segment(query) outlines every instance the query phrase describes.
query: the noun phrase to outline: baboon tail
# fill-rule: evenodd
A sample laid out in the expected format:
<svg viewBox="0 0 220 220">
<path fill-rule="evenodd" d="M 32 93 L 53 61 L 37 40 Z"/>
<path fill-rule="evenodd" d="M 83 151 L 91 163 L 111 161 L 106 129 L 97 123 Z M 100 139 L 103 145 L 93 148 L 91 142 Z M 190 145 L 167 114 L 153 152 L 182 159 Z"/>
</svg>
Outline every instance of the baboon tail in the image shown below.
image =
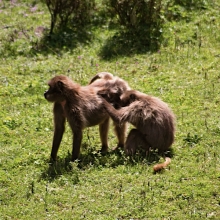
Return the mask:
<svg viewBox="0 0 220 220">
<path fill-rule="evenodd" d="M 171 159 L 168 157 L 166 157 L 165 160 L 165 162 L 158 164 L 156 164 L 153 168 L 153 169 L 155 173 L 165 168 L 171 163 Z"/>
</svg>

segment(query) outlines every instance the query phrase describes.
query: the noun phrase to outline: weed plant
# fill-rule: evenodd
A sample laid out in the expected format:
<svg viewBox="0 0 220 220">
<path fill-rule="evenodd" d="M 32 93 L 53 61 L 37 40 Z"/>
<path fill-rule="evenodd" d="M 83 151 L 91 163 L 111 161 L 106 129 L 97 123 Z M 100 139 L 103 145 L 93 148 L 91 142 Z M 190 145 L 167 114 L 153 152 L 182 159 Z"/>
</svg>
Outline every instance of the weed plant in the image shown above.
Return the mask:
<svg viewBox="0 0 220 220">
<path fill-rule="evenodd" d="M 214 0 L 204 8 L 185 12 L 189 19 L 180 19 L 167 21 L 163 29 L 163 40 L 157 52 L 149 50 L 139 53 L 136 46 L 130 47 L 123 46 L 117 54 L 105 47 L 107 41 L 114 36 L 116 30 L 111 28 L 111 23 L 102 23 L 82 32 L 64 32 L 50 40 L 46 38 L 50 25 L 50 15 L 45 5 L 36 1 L 14 1 L 0 1 L 0 107 L 0 219 L 97 219 L 101 220 L 128 219 L 220 219 L 220 157 L 219 153 L 220 137 L 219 105 L 220 91 L 220 34 L 220 0 Z M 111 150 L 116 144 L 116 138 L 111 128 L 109 135 L 110 152 L 103 156 L 98 153 L 100 142 L 97 126 L 85 129 L 80 159 L 75 162 L 70 162 L 72 136 L 68 125 L 58 153 L 59 157 L 56 163 L 50 163 L 50 156 L 53 128 L 52 105 L 44 99 L 43 94 L 47 87 L 47 80 L 57 74 L 65 74 L 81 85 L 86 85 L 94 74 L 101 71 L 108 71 L 128 81 L 130 86 L 145 93 L 159 97 L 169 104 L 177 117 L 177 128 L 171 165 L 161 173 L 153 174 L 153 165 L 164 160 L 154 153 L 145 158 L 139 154 L 131 159 L 126 157 L 123 151 L 115 152 Z M 117 51 L 117 40 L 114 45 Z M 105 48 L 106 57 L 102 53 Z"/>
</svg>

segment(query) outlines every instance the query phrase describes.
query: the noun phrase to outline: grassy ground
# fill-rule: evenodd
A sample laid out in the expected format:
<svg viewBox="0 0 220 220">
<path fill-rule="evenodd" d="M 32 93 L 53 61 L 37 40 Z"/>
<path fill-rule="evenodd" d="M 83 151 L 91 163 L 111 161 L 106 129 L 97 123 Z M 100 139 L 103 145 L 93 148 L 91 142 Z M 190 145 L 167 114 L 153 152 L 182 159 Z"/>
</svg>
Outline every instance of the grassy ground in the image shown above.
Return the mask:
<svg viewBox="0 0 220 220">
<path fill-rule="evenodd" d="M 125 47 L 119 54 L 108 48 L 115 32 L 105 24 L 82 33 L 64 33 L 60 39 L 56 36 L 48 43 L 41 32 L 50 25 L 50 17 L 46 7 L 41 3 L 34 5 L 33 1 L 0 1 L 0 106 L 0 219 L 137 219 L 220 219 L 220 157 L 219 153 L 220 137 L 219 105 L 220 91 L 220 14 L 220 1 L 216 0 L 208 9 L 191 12 L 188 19 L 167 23 L 163 30 L 164 39 L 158 52 L 139 52 Z M 66 74 L 82 85 L 86 85 L 91 77 L 99 71 L 108 71 L 125 79 L 132 88 L 161 98 L 171 106 L 177 118 L 176 140 L 173 146 L 174 155 L 170 167 L 161 173 L 153 175 L 152 166 L 163 159 L 154 154 L 150 159 L 137 156 L 132 162 L 122 152 L 118 153 L 110 152 L 104 156 L 99 155 L 100 143 L 97 126 L 85 130 L 79 162 L 71 163 L 70 156 L 72 139 L 70 129 L 67 127 L 58 155 L 60 160 L 55 164 L 49 163 L 53 131 L 52 112 L 52 105 L 44 99 L 43 94 L 47 87 L 47 80 L 57 74 Z M 111 129 L 109 139 L 111 149 L 116 145 L 116 137 Z"/>
</svg>

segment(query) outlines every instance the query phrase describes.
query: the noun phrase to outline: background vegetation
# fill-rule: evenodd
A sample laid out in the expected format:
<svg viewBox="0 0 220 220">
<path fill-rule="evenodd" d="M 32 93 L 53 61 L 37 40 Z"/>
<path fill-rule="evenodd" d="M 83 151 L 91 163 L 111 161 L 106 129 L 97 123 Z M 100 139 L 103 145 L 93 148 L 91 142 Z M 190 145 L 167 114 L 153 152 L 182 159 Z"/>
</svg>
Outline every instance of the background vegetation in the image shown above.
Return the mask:
<svg viewBox="0 0 220 220">
<path fill-rule="evenodd" d="M 191 1 L 162 1 L 166 6 L 166 10 L 162 11 L 163 25 L 160 30 L 161 36 L 157 42 L 157 47 L 142 43 L 145 37 L 128 32 L 108 10 L 107 5 L 101 1 L 96 1 L 96 9 L 91 21 L 83 27 L 69 26 L 65 29 L 55 28 L 54 33 L 49 36 L 51 21 L 51 16 L 45 2 L 13 0 L 9 1 L 0 1 L 0 102 L 1 106 L 0 117 L 0 219 L 133 219 L 220 219 L 220 159 L 219 155 L 220 133 L 219 109 L 220 77 L 219 67 L 220 49 L 220 0 L 207 1 L 203 0 Z M 72 137 L 68 126 L 59 151 L 59 160 L 54 165 L 49 162 L 53 130 L 52 113 L 52 105 L 44 99 L 43 94 L 47 87 L 47 80 L 57 74 L 66 74 L 81 85 L 86 85 L 94 74 L 101 71 L 108 71 L 127 80 L 132 88 L 161 98 L 171 106 L 177 118 L 176 142 L 173 146 L 173 156 L 171 166 L 162 173 L 154 175 L 152 171 L 153 164 L 163 160 L 153 153 L 148 159 L 138 155 L 131 161 L 122 152 L 116 153 L 111 151 L 105 156 L 99 155 L 100 143 L 97 126 L 85 130 L 81 155 L 79 162 L 70 163 L 70 157 Z M 108 140 L 112 149 L 116 144 L 116 137 L 111 129 Z"/>
</svg>

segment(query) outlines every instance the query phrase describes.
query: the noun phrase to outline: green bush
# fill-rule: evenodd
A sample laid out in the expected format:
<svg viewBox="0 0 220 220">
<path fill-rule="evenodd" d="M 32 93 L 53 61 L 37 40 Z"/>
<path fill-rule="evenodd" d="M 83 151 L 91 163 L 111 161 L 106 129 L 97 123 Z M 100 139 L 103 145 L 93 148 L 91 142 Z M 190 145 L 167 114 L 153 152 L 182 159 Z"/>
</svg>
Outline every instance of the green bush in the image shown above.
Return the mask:
<svg viewBox="0 0 220 220">
<path fill-rule="evenodd" d="M 68 26 L 66 25 L 70 24 L 70 26 L 79 25 L 83 26 L 84 25 L 90 21 L 92 16 L 93 10 L 95 6 L 95 0 L 43 0 L 46 4 L 51 15 L 51 21 L 50 34 L 52 34 L 55 27 L 57 25 L 62 28 Z"/>
<path fill-rule="evenodd" d="M 153 27 L 159 29 L 165 18 L 166 19 L 171 20 L 184 18 L 190 15 L 187 15 L 187 11 L 200 10 L 205 9 L 209 6 L 207 5 L 212 3 L 212 1 L 209 2 L 205 0 L 147 0 L 104 0 L 109 10 L 112 15 L 112 17 L 116 16 L 119 23 L 127 28 L 132 29 L 138 29 L 143 26 L 148 27 Z"/>
<path fill-rule="evenodd" d="M 147 0 L 149 1 L 143 0 L 105 0 L 106 3 L 109 8 L 109 10 L 112 14 L 113 15 L 117 15 L 117 16 L 119 23 L 127 28 L 132 29 L 137 29 L 141 26 L 146 25 L 148 28 L 156 25 L 161 24 L 162 20 L 160 14 L 162 6 L 162 0 Z"/>
<path fill-rule="evenodd" d="M 116 41 L 121 41 L 122 43 L 119 47 L 121 51 L 129 47 L 133 51 L 158 50 L 162 37 L 162 28 L 165 21 L 162 12 L 163 4 L 163 0 L 104 0 L 107 6 L 109 12 L 116 23 L 122 27 L 119 33 L 116 33 Z M 113 45 L 115 40 L 115 39 L 112 39 Z M 117 53 L 121 53 L 117 49 Z"/>
</svg>

